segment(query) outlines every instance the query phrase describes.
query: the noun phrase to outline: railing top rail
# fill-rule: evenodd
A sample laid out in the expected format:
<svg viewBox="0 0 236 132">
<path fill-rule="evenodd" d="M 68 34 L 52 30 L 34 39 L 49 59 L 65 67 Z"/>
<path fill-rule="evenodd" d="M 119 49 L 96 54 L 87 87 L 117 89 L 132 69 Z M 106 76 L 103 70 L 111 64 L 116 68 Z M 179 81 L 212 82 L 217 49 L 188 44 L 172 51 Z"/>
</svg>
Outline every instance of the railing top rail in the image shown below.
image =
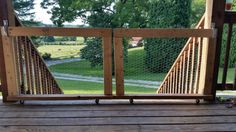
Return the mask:
<svg viewBox="0 0 236 132">
<path fill-rule="evenodd" d="M 112 29 L 108 28 L 69 28 L 49 27 L 9 27 L 8 30 L 8 35 L 13 37 L 18 36 L 72 36 L 91 37 L 110 37 L 112 34 Z M 154 29 L 148 28 L 133 28 L 129 29 L 121 28 L 116 28 L 118 29 L 114 29 L 114 37 L 134 37 L 155 38 L 173 38 L 194 37 L 207 37 L 209 38 L 214 37 L 214 29 L 197 29 L 177 28 L 152 28 Z"/>
<path fill-rule="evenodd" d="M 134 29 L 124 29 L 120 28 L 114 30 L 114 36 L 117 37 L 136 37 L 153 38 L 182 38 L 187 37 L 185 38 L 192 37 L 205 37 L 210 38 L 214 37 L 214 29 L 196 29 L 178 28 L 167 28 L 169 29 L 163 28 L 157 28 L 149 29 L 151 28 L 146 28 L 138 29 L 140 28 Z"/>
<path fill-rule="evenodd" d="M 16 36 L 73 36 L 90 37 L 108 37 L 112 35 L 112 29 L 106 28 L 68 28 L 50 27 L 10 27 L 9 26 L 8 31 L 9 36 L 15 37 Z"/>
</svg>

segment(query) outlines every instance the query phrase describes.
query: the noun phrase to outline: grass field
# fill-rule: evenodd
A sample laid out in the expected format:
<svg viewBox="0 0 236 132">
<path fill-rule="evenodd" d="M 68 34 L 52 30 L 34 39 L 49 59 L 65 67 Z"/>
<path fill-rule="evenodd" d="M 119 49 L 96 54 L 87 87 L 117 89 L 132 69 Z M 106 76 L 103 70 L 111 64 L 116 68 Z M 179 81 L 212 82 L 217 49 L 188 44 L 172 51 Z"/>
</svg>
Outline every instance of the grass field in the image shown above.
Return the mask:
<svg viewBox="0 0 236 132">
<path fill-rule="evenodd" d="M 145 80 L 162 81 L 166 74 L 167 73 L 152 73 L 146 70 L 144 62 L 144 52 L 143 48 L 132 48 L 134 49 L 129 49 L 128 59 L 128 63 L 125 63 L 124 68 L 125 78 L 128 79 L 136 79 Z M 101 66 L 99 66 L 92 68 L 90 66 L 90 62 L 86 61 L 87 60 L 83 60 L 78 62 L 73 62 L 56 65 L 50 67 L 50 68 L 53 72 L 57 72 L 74 74 L 90 76 L 102 77 L 103 75 L 103 71 Z M 234 76 L 234 68 L 229 68 L 228 72 L 227 81 L 228 82 L 233 82 Z M 219 71 L 219 75 L 218 82 L 221 82 L 222 78 L 223 71 L 222 68 Z"/>
<path fill-rule="evenodd" d="M 134 49 L 129 49 L 128 59 L 128 63 L 125 64 L 124 68 L 125 78 L 128 79 L 135 79 L 146 80 L 161 81 L 165 77 L 166 73 L 152 73 L 146 70 L 144 63 L 144 52 L 143 48 L 132 48 Z M 77 62 L 73 62 L 56 65 L 50 67 L 50 69 L 54 72 L 66 73 L 82 75 L 91 76 L 102 77 L 103 75 L 103 73 L 102 66 L 98 66 L 93 68 L 90 67 L 90 63 L 88 61 L 84 60 Z"/>
<path fill-rule="evenodd" d="M 165 75 L 165 73 L 155 74 L 157 73 L 151 73 L 146 70 L 144 62 L 144 52 L 143 48 L 131 48 L 133 49 L 129 49 L 128 59 L 128 63 L 124 64 L 125 78 L 128 79 L 153 80 L 154 81 L 162 81 Z M 52 66 L 49 68 L 54 72 L 66 73 L 75 74 L 89 76 L 93 76 L 102 77 L 103 75 L 103 71 L 101 66 L 99 66 L 92 68 L 91 69 L 90 64 L 88 61 L 82 60 L 83 61 L 66 63 Z M 87 82 L 75 81 L 59 80 L 59 83 L 65 91 L 66 94 L 80 93 L 83 94 L 91 93 L 92 94 L 101 94 L 103 93 L 102 89 L 103 85 L 99 83 L 89 83 Z M 78 53 L 79 51 L 82 47 L 80 46 L 65 46 L 64 50 L 66 51 L 57 53 L 59 49 L 63 49 L 64 46 L 53 45 L 51 46 L 44 46 L 43 48 L 47 53 L 49 49 L 53 49 L 53 51 L 51 52 L 53 56 L 57 56 L 56 58 L 62 58 L 66 56 L 68 57 L 69 56 Z M 129 94 L 130 93 L 155 93 L 155 89 L 149 89 L 138 87 L 132 87 L 128 86 L 126 88 Z M 234 74 L 234 68 L 230 68 L 228 71 L 227 82 L 233 82 Z M 222 76 L 222 69 L 220 69 L 219 74 L 218 82 L 221 82 Z M 61 57 L 57 57 L 60 55 L 61 55 Z M 56 55 L 53 54 L 56 53 Z"/>
<path fill-rule="evenodd" d="M 103 84 L 99 83 L 90 82 L 74 81 L 62 80 L 58 80 L 58 82 L 60 86 L 63 90 L 65 94 L 103 94 Z M 156 93 L 156 89 L 146 88 L 130 86 L 125 86 L 126 95 L 127 94 L 154 94 Z M 115 85 L 113 85 L 113 93 L 115 93 Z"/>
<path fill-rule="evenodd" d="M 231 82 L 232 83 L 234 79 L 235 69 L 233 68 L 229 68 L 227 74 L 227 82 Z M 219 71 L 218 82 L 221 83 L 222 81 L 223 72 L 223 68 L 220 68 Z"/>
<path fill-rule="evenodd" d="M 54 59 L 63 59 L 75 57 L 80 57 L 80 49 L 84 47 L 84 45 L 44 45 L 39 47 L 38 48 L 39 52 L 43 54 L 44 53 L 49 53 L 51 54 L 51 58 Z"/>
</svg>

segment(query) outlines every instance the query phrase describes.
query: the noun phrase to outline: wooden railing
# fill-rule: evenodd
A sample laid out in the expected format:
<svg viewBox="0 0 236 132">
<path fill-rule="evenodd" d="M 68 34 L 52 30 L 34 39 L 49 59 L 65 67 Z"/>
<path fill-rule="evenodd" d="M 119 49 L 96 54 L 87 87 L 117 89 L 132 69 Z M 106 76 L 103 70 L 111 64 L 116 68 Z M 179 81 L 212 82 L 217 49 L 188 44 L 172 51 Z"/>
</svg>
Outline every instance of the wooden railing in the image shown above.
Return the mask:
<svg viewBox="0 0 236 132">
<path fill-rule="evenodd" d="M 29 37 L 25 37 L 19 36 L 21 37 L 16 37 L 15 46 L 15 54 L 18 76 L 18 82 L 20 85 L 20 93 L 23 94 L 62 94 L 63 92 L 59 87 L 55 79 L 47 67 L 36 48 L 32 42 Z"/>
<path fill-rule="evenodd" d="M 8 36 L 4 36 L 7 38 L 14 38 L 15 50 L 16 65 L 17 66 L 17 73 L 19 73 L 19 79 L 17 79 L 20 86 L 20 90 L 21 94 L 61 94 L 63 93 L 56 82 L 53 76 L 40 56 L 37 50 L 32 43 L 28 36 L 71 36 L 94 37 L 98 37 L 102 38 L 103 42 L 104 66 L 103 65 L 104 75 L 104 95 L 112 95 L 112 52 L 112 43 L 111 45 L 112 39 L 112 29 L 102 29 L 80 28 L 67 28 L 45 27 L 8 27 Z M 13 96 L 9 97 L 10 98 Z"/>
<path fill-rule="evenodd" d="M 190 38 L 172 67 L 158 91 L 158 93 L 169 94 L 178 94 L 182 95 L 186 94 L 193 95 L 198 95 L 196 94 L 204 95 L 204 93 L 199 93 L 198 86 L 200 82 L 199 82 L 202 60 L 202 53 L 203 39 L 214 38 L 214 29 L 204 29 L 204 18 L 203 16 L 196 29 L 115 29 L 114 34 L 115 61 L 116 77 L 116 93 L 119 97 L 125 95 L 124 83 L 123 56 L 122 50 L 123 46 L 122 45 L 122 41 L 123 37 L 132 37 L 155 38 L 181 38 L 190 37 Z"/>
<path fill-rule="evenodd" d="M 219 83 L 218 84 L 217 89 L 220 90 L 236 90 L 236 66 L 235 68 L 234 81 L 232 82 L 227 82 L 228 65 L 230 57 L 230 53 L 232 49 L 231 50 L 232 44 L 233 28 L 233 27 L 236 23 L 236 12 L 230 11 L 225 11 L 224 14 L 224 24 L 226 24 L 228 25 L 227 38 L 225 50 L 224 59 L 223 73 L 221 82 Z M 220 27 L 223 29 L 224 29 L 224 26 Z M 236 65 L 236 62 L 235 63 Z"/>
<path fill-rule="evenodd" d="M 199 86 L 200 73 L 201 69 L 202 53 L 203 37 L 190 37 L 174 63 L 164 79 L 162 83 L 157 91 L 157 93 L 162 93 L 181 94 L 198 94 Z M 203 16 L 198 24 L 197 23 L 196 29 L 203 29 L 204 27 L 204 21 L 205 17 Z"/>
</svg>

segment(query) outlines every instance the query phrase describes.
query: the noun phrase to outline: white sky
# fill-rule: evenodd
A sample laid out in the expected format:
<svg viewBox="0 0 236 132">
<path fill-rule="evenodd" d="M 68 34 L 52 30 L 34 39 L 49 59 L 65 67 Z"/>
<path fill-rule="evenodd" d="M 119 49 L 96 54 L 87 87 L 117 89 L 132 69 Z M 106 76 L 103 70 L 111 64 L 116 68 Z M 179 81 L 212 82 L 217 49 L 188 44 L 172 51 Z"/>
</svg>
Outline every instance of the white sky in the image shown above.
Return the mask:
<svg viewBox="0 0 236 132">
<path fill-rule="evenodd" d="M 48 14 L 47 11 L 48 10 L 46 10 L 42 8 L 41 9 L 40 3 L 43 1 L 41 0 L 35 0 L 35 4 L 34 8 L 35 6 L 34 12 L 35 10 L 35 17 L 36 21 L 40 21 L 45 24 L 53 24 L 51 20 L 50 21 L 51 14 Z M 66 23 L 64 24 L 78 25 L 82 25 L 83 23 L 81 19 L 78 19 L 74 22 L 70 23 Z"/>
</svg>

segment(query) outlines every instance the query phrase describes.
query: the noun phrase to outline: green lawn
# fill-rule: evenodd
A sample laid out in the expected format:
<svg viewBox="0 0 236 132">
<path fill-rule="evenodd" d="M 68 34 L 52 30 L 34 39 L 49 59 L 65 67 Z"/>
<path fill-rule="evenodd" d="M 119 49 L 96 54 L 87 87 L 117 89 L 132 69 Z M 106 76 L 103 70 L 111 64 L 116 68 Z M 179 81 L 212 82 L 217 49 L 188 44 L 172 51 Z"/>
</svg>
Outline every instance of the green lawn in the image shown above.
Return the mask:
<svg viewBox="0 0 236 132">
<path fill-rule="evenodd" d="M 49 53 L 51 54 L 51 58 L 54 59 L 63 59 L 75 57 L 80 57 L 80 49 L 84 47 L 84 45 L 45 45 L 38 47 L 39 52 L 42 53 Z"/>
<path fill-rule="evenodd" d="M 167 73 L 152 73 L 146 70 L 144 62 L 144 52 L 143 48 L 132 48 L 134 49 L 129 49 L 128 56 L 128 63 L 125 63 L 124 68 L 125 78 L 128 79 L 136 79 L 145 80 L 162 81 L 166 74 Z M 74 74 L 90 76 L 94 76 L 101 77 L 103 76 L 103 71 L 101 66 L 98 66 L 94 68 L 91 68 L 89 62 L 85 60 L 78 62 L 73 62 L 61 64 L 53 66 L 50 67 L 50 68 L 53 72 L 57 72 Z M 234 76 L 234 68 L 229 68 L 227 78 L 227 82 L 233 82 Z M 221 82 L 222 78 L 223 70 L 222 67 L 219 71 L 219 75 L 218 82 Z"/>
<path fill-rule="evenodd" d="M 60 86 L 63 90 L 65 94 L 103 94 L 103 84 L 99 83 L 90 82 L 76 81 L 62 80 L 58 80 L 58 82 Z M 125 86 L 126 95 L 127 94 L 154 94 L 156 93 L 156 89 L 146 88 L 130 86 Z M 113 93 L 115 93 L 115 85 L 113 85 Z"/>
<path fill-rule="evenodd" d="M 233 68 L 229 68 L 227 74 L 227 82 L 228 82 L 232 83 L 234 79 L 235 69 Z M 220 68 L 219 70 L 218 83 L 221 83 L 222 81 L 223 72 L 223 68 Z"/>
<path fill-rule="evenodd" d="M 54 65 L 50 67 L 51 71 L 55 72 L 64 73 L 76 74 L 81 75 L 90 76 L 103 77 L 103 72 L 102 67 L 98 66 L 93 68 L 90 67 L 90 63 L 87 61 L 83 60 L 81 61 L 65 63 L 56 65 Z"/>
<path fill-rule="evenodd" d="M 145 61 L 144 63 L 145 57 L 145 52 L 143 47 L 139 47 L 137 48 L 133 48 L 128 50 L 128 61 L 124 66 L 124 70 L 125 76 L 123 76 L 127 79 L 136 79 L 147 80 L 158 81 L 162 81 L 164 78 L 166 74 L 167 73 L 155 73 L 149 72 L 145 66 Z"/>
<path fill-rule="evenodd" d="M 162 81 L 166 74 L 167 73 L 152 73 L 146 70 L 144 63 L 144 52 L 143 48 L 132 48 L 134 49 L 129 49 L 128 59 L 128 63 L 125 63 L 124 70 L 126 80 L 127 79 L 136 79 L 145 80 Z M 101 66 L 96 66 L 98 67 L 92 68 L 91 69 L 90 64 L 88 61 L 82 60 L 84 61 L 66 63 L 52 66 L 49 68 L 54 72 L 67 73 L 74 74 L 90 76 L 94 76 L 101 77 L 103 76 L 103 71 Z"/>
</svg>

